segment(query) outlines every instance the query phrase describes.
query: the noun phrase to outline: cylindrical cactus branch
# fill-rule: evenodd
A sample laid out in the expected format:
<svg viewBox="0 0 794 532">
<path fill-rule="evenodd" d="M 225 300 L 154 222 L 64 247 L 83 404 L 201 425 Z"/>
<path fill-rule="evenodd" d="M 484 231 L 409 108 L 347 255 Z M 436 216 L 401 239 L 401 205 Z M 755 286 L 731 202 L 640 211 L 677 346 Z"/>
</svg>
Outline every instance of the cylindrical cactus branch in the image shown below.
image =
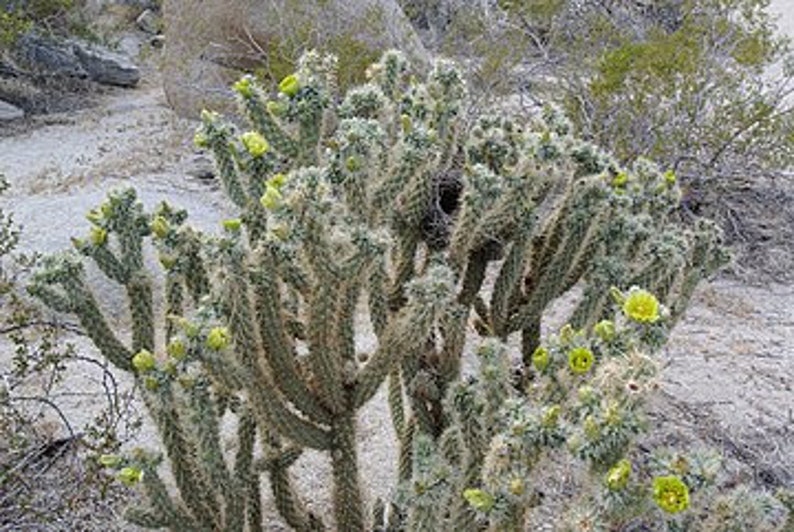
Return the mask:
<svg viewBox="0 0 794 532">
<path fill-rule="evenodd" d="M 239 217 L 223 221 L 223 236 L 209 238 L 185 225 L 185 213 L 163 204 L 147 216 L 131 191 L 117 194 L 89 217 L 93 225 L 89 239 L 75 244 L 108 277 L 126 288 L 134 336 L 129 347 L 114 335 L 85 281 L 76 258 L 50 259 L 30 289 L 55 310 L 75 313 L 103 354 L 119 368 L 136 373 L 163 440 L 181 496 L 166 498 L 152 466 L 141 463 L 154 478 L 144 484 L 153 505 L 134 514 L 137 523 L 175 528 L 177 518 L 197 529 L 261 530 L 260 475 L 267 473 L 279 513 L 296 530 L 366 530 L 369 524 L 358 474 L 355 425 L 357 414 L 387 380 L 393 422 L 400 441 L 400 478 L 440 479 L 447 461 L 460 471 L 443 481 L 458 491 L 438 507 L 428 504 L 439 491 L 427 484 L 404 519 L 420 528 L 474 526 L 476 513 L 458 494 L 487 475 L 483 466 L 494 453 L 494 426 L 511 379 L 487 380 L 477 390 L 456 389 L 472 308 L 478 333 L 503 339 L 522 332 L 527 366 L 539 341 L 540 320 L 549 303 L 579 283 L 585 292 L 572 317 L 576 328 L 593 324 L 609 310 L 604 295 L 611 286 L 632 282 L 658 291 L 679 313 L 698 281 L 720 264 L 718 235 L 704 223 L 691 230 L 674 221 L 678 190 L 672 174 L 663 174 L 646 162 L 626 171 L 595 147 L 574 138 L 566 121 L 552 110 L 528 125 L 491 113 L 465 121 L 466 86 L 458 69 L 441 60 L 423 83 L 412 78 L 403 55 L 390 51 L 368 71 L 371 82 L 337 96 L 335 59 L 310 52 L 271 95 L 250 75 L 234 84 L 245 120 L 243 129 L 227 124 L 217 115 L 206 111 L 194 140 L 213 154 L 225 192 L 239 210 Z M 290 477 L 289 468 L 304 447 L 330 453 L 335 523 L 325 522 L 308 512 Z M 164 319 L 154 316 L 152 287 L 143 266 L 143 245 L 151 235 L 166 273 Z M 531 458 L 554 439 L 553 415 L 511 413 L 547 441 L 515 441 Z M 528 494 L 519 486 L 494 486 L 506 494 L 504 526 L 519 524 Z M 357 312 L 365 308 L 377 342 L 367 353 L 357 350 Z M 238 420 L 236 456 L 223 449 L 220 420 L 230 414 Z M 488 375 L 510 375 L 505 356 L 483 356 Z M 164 327 L 165 346 L 155 346 L 155 325 Z M 429 450 L 437 443 L 444 448 L 445 460 L 437 461 Z M 459 404 L 444 403 L 450 391 L 463 393 Z"/>
</svg>

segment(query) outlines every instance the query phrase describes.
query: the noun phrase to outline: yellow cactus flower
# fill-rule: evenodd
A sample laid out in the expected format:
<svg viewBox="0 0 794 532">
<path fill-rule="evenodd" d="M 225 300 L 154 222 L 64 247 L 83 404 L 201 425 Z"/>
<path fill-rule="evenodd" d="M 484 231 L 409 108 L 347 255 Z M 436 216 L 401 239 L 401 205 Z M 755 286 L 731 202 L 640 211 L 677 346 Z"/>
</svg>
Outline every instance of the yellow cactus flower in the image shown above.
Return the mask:
<svg viewBox="0 0 794 532">
<path fill-rule="evenodd" d="M 247 99 L 252 97 L 253 93 L 253 89 L 252 80 L 251 76 L 244 76 L 241 78 L 232 85 L 232 89 L 236 92 L 242 97 Z"/>
<path fill-rule="evenodd" d="M 612 491 L 619 491 L 625 488 L 629 480 L 631 472 L 631 465 L 630 461 L 626 459 L 622 459 L 608 471 L 605 480 L 607 487 Z"/>
<path fill-rule="evenodd" d="M 264 155 L 269 149 L 269 144 L 263 136 L 257 132 L 249 131 L 242 134 L 240 138 L 244 146 L 250 155 L 255 158 L 258 158 Z"/>
<path fill-rule="evenodd" d="M 678 476 L 668 476 L 656 477 L 653 482 L 653 498 L 657 505 L 663 510 L 668 513 L 674 514 L 686 510 L 689 506 L 689 491 L 687 486 Z"/>
<path fill-rule="evenodd" d="M 290 97 L 294 97 L 298 92 L 300 88 L 299 80 L 296 74 L 292 74 L 287 76 L 279 83 L 278 88 L 280 92 Z"/>
<path fill-rule="evenodd" d="M 660 306 L 656 297 L 650 292 L 635 287 L 631 289 L 626 297 L 622 307 L 624 314 L 630 319 L 639 323 L 653 323 L 659 320 L 660 314 Z"/>
<path fill-rule="evenodd" d="M 203 131 L 199 130 L 194 134 L 193 141 L 194 145 L 199 148 L 205 148 L 209 146 L 209 139 Z"/>
<path fill-rule="evenodd" d="M 176 263 L 176 258 L 169 254 L 161 253 L 159 256 L 159 260 L 162 266 L 167 270 L 172 268 Z"/>
<path fill-rule="evenodd" d="M 492 509 L 495 503 L 494 497 L 483 490 L 479 489 L 468 489 L 463 492 L 464 499 L 474 508 L 479 511 L 488 513 Z"/>
<path fill-rule="evenodd" d="M 282 188 L 287 181 L 287 176 L 282 173 L 277 173 L 267 181 L 267 184 L 273 186 L 278 189 Z"/>
<path fill-rule="evenodd" d="M 156 366 L 156 360 L 153 354 L 144 348 L 132 357 L 132 365 L 137 371 L 142 373 L 152 371 Z"/>
<path fill-rule="evenodd" d="M 547 368 L 550 362 L 550 358 L 549 353 L 547 349 L 543 347 L 538 347 L 533 353 L 532 358 L 532 362 L 537 371 L 542 372 Z"/>
<path fill-rule="evenodd" d="M 572 371 L 577 374 L 583 374 L 588 372 L 592 366 L 594 361 L 594 357 L 592 352 L 590 349 L 583 347 L 579 347 L 571 350 L 568 357 L 569 366 Z"/>
<path fill-rule="evenodd" d="M 160 384 L 159 380 L 154 376 L 149 375 L 144 378 L 144 386 L 147 390 L 151 391 L 155 391 L 159 388 Z"/>
</svg>

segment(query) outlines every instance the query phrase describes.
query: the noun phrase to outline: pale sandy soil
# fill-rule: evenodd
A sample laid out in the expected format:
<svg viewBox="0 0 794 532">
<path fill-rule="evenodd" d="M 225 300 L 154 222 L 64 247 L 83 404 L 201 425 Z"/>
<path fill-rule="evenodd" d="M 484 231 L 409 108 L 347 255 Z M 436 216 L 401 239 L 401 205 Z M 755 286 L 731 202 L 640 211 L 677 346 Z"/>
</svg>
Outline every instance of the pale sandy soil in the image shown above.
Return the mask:
<svg viewBox="0 0 794 532">
<path fill-rule="evenodd" d="M 665 363 L 662 396 L 652 411 L 661 428 L 651 437 L 663 443 L 706 444 L 723 451 L 735 474 L 770 487 L 794 487 L 794 318 L 794 286 L 787 284 L 751 285 L 725 276 L 704 284 L 696 294 L 691 309 L 676 329 L 662 356 Z M 104 95 L 100 106 L 66 115 L 48 117 L 46 122 L 19 134 L 0 138 L 0 168 L 13 186 L 0 200 L 3 209 L 12 211 L 23 228 L 22 251 L 37 250 L 51 252 L 68 247 L 69 237 L 87 231 L 84 215 L 113 187 L 134 186 L 148 208 L 165 199 L 189 210 L 192 222 L 203 230 L 215 231 L 219 221 L 232 212 L 214 182 L 187 176 L 193 155 L 190 141 L 195 124 L 175 118 L 166 106 L 158 85 L 146 82 L 141 88 Z M 381 393 L 360 415 L 362 476 L 372 496 L 386 497 L 396 470 L 393 440 L 385 401 Z M 318 512 L 325 514 L 330 503 L 327 462 L 320 456 L 308 452 L 296 465 L 295 472 Z M 89 420 L 102 395 L 64 395 L 63 405 L 76 427 Z M 126 325 L 121 296 L 92 272 L 111 316 L 120 328 Z M 63 393 L 97 390 L 99 374 L 78 367 L 63 385 Z M 794 0 L 780 0 L 776 6 L 785 13 L 786 24 L 794 32 Z M 145 428 L 134 444 L 155 446 L 156 441 L 150 428 Z M 75 338 L 79 349 L 94 357 L 95 351 L 83 339 Z M 282 529 L 274 519 L 267 530 Z M 0 354 L 0 366 L 10 362 Z"/>
</svg>

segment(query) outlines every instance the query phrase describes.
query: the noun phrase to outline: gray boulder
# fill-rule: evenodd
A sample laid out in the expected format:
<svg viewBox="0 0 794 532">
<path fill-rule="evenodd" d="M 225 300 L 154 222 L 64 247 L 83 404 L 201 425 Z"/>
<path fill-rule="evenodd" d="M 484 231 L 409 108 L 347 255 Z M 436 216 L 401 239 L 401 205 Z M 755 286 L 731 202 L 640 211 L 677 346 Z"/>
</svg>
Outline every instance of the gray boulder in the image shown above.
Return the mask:
<svg viewBox="0 0 794 532">
<path fill-rule="evenodd" d="M 73 43 L 73 51 L 83 69 L 87 72 L 90 78 L 98 83 L 126 87 L 134 87 L 140 81 L 140 70 L 127 57 L 98 46 L 81 43 Z"/>
<path fill-rule="evenodd" d="M 30 33 L 23 36 L 19 42 L 19 51 L 20 59 L 27 65 L 54 75 L 81 78 L 89 78 L 88 74 L 75 54 L 72 46 L 66 43 L 45 38 L 34 33 Z"/>
<path fill-rule="evenodd" d="M 136 24 L 139 29 L 144 32 L 152 35 L 156 35 L 160 33 L 162 26 L 160 18 L 152 9 L 146 9 L 136 18 Z"/>
<path fill-rule="evenodd" d="M 15 120 L 21 118 L 23 118 L 25 114 L 23 110 L 13 105 L 2 100 L 0 100 L 0 122 L 5 121 Z"/>
<path fill-rule="evenodd" d="M 29 66 L 49 74 L 93 80 L 98 83 L 126 87 L 136 86 L 140 78 L 140 71 L 127 57 L 103 47 L 76 40 L 60 41 L 47 38 L 31 33 L 21 39 L 19 49 L 21 60 Z"/>
</svg>

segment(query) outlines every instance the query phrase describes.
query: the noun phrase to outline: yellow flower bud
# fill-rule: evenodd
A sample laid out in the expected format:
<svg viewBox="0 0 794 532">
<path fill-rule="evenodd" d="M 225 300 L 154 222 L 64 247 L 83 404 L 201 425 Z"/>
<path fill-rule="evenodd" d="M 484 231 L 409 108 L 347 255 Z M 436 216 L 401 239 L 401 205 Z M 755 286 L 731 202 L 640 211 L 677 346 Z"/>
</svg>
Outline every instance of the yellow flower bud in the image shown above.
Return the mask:
<svg viewBox="0 0 794 532">
<path fill-rule="evenodd" d="M 292 74 L 287 76 L 279 83 L 278 88 L 280 92 L 290 97 L 294 97 L 298 92 L 300 88 L 299 80 L 296 74 Z"/>
<path fill-rule="evenodd" d="M 183 341 L 177 338 L 170 341 L 167 346 L 166 350 L 169 356 L 177 360 L 183 360 L 187 352 L 187 349 Z"/>
<path fill-rule="evenodd" d="M 280 205 L 282 198 L 280 191 L 274 186 L 268 184 L 265 192 L 260 199 L 260 203 L 265 209 L 272 210 L 276 209 Z"/>
<path fill-rule="evenodd" d="M 610 320 L 601 320 L 594 326 L 593 331 L 601 340 L 607 342 L 612 340 L 615 336 L 616 332 L 614 323 Z"/>
<path fill-rule="evenodd" d="M 532 359 L 532 363 L 536 370 L 540 372 L 544 371 L 548 366 L 550 362 L 550 358 L 549 353 L 547 349 L 543 347 L 539 347 L 533 352 Z"/>
<path fill-rule="evenodd" d="M 153 354 L 147 350 L 143 349 L 133 356 L 132 361 L 132 365 L 137 371 L 142 373 L 152 371 L 156 366 L 156 360 Z"/>
<path fill-rule="evenodd" d="M 240 138 L 244 146 L 250 155 L 255 158 L 263 156 L 269 149 L 269 144 L 263 136 L 257 132 L 249 131 L 242 134 Z"/>
<path fill-rule="evenodd" d="M 232 89 L 245 99 L 251 98 L 253 94 L 252 77 L 247 75 L 242 77 L 232 85 Z"/>
<path fill-rule="evenodd" d="M 222 223 L 224 229 L 230 232 L 237 232 L 240 230 L 242 222 L 240 218 L 232 219 L 223 220 Z"/>
<path fill-rule="evenodd" d="M 158 215 L 152 221 L 150 227 L 154 235 L 158 238 L 165 238 L 169 231 L 170 225 L 168 221 L 165 217 Z"/>
<path fill-rule="evenodd" d="M 101 466 L 111 468 L 116 468 L 120 466 L 122 462 L 122 458 L 120 456 L 111 454 L 104 454 L 99 457 L 98 461 Z"/>
<path fill-rule="evenodd" d="M 494 497 L 483 490 L 479 489 L 468 489 L 463 492 L 464 499 L 474 508 L 479 511 L 486 513 L 492 509 L 495 503 Z"/>
<path fill-rule="evenodd" d="M 618 491 L 624 489 L 628 483 L 631 472 L 631 463 L 626 459 L 622 459 L 613 467 L 609 471 L 605 479 L 606 484 L 609 489 L 613 491 Z"/>
<path fill-rule="evenodd" d="M 117 476 L 119 480 L 123 483 L 128 486 L 132 486 L 143 479 L 143 473 L 140 469 L 133 467 L 123 467 L 119 472 Z"/>
<path fill-rule="evenodd" d="M 108 234 L 106 230 L 100 227 L 96 226 L 92 226 L 90 230 L 90 239 L 93 245 L 100 246 L 106 243 Z"/>
<path fill-rule="evenodd" d="M 206 346 L 215 351 L 220 351 L 227 347 L 231 341 L 231 334 L 227 327 L 213 327 L 207 335 Z"/>
</svg>

